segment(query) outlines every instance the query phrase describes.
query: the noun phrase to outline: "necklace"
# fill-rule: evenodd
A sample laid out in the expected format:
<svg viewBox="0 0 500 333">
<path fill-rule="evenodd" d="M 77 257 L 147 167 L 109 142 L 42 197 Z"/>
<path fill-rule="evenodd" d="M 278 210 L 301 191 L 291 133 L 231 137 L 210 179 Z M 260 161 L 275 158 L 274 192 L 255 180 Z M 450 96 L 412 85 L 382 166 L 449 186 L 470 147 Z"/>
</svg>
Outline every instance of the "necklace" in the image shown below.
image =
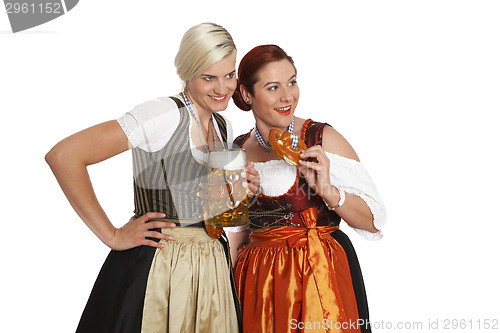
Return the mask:
<svg viewBox="0 0 500 333">
<path fill-rule="evenodd" d="M 258 141 L 260 145 L 264 148 L 266 152 L 270 152 L 273 149 L 269 142 L 265 142 L 258 128 L 256 122 L 255 127 L 255 134 Z M 293 138 L 292 143 L 292 148 L 295 149 L 297 148 L 298 140 L 298 136 L 295 134 L 293 134 L 294 124 L 294 118 L 292 118 L 292 121 L 288 127 L 288 132 L 292 133 Z"/>
<path fill-rule="evenodd" d="M 192 104 L 188 98 L 186 93 L 182 90 L 181 94 L 186 105 L 191 114 L 196 121 L 199 128 L 199 129 L 201 136 L 205 142 L 204 147 L 207 152 L 209 149 L 208 142 L 207 144 L 208 138 L 208 132 L 207 134 L 207 138 L 205 141 L 205 136 L 202 129 L 201 124 L 194 109 Z M 216 137 L 215 134 L 215 127 L 213 131 L 213 135 L 214 145 L 215 150 L 218 150 Z M 213 122 L 211 117 L 210 120 L 212 124 L 214 127 Z"/>
</svg>

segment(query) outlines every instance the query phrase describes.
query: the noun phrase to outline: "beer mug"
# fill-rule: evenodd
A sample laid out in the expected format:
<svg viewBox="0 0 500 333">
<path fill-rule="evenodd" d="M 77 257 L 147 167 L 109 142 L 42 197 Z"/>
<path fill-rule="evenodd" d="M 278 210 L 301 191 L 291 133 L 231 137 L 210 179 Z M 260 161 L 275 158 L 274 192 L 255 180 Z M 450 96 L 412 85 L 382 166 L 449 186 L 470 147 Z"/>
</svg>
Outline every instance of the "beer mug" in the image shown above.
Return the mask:
<svg viewBox="0 0 500 333">
<path fill-rule="evenodd" d="M 209 151 L 207 164 L 208 168 L 208 196 L 207 203 L 208 223 L 217 227 L 231 227 L 243 225 L 248 223 L 248 199 L 245 187 L 242 186 L 246 180 L 240 175 L 246 164 L 246 152 L 242 149 L 238 147 Z"/>
</svg>

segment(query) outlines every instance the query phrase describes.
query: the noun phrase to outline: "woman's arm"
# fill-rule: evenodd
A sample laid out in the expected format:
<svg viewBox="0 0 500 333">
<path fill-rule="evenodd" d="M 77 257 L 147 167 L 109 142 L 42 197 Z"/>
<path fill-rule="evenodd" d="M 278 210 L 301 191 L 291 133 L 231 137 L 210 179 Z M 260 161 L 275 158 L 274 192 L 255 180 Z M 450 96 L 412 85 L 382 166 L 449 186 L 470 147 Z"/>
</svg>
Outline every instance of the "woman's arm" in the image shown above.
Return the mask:
<svg viewBox="0 0 500 333">
<path fill-rule="evenodd" d="M 165 217 L 160 213 L 149 213 L 137 219 L 132 218 L 126 225 L 118 229 L 113 226 L 98 201 L 96 196 L 87 170 L 87 166 L 103 161 L 129 149 L 129 143 L 127 138 L 117 121 L 108 121 L 77 133 L 61 141 L 50 150 L 45 157 L 62 189 L 75 211 L 100 240 L 112 249 L 123 250 L 140 245 L 147 245 L 161 248 L 162 244 L 147 239 L 144 237 L 154 237 L 162 239 L 169 239 L 167 235 L 147 230 L 153 228 L 162 228 L 171 227 L 173 223 L 159 222 L 144 223 L 151 219 Z"/>
<path fill-rule="evenodd" d="M 299 161 L 300 166 L 299 170 L 304 176 L 309 185 L 319 194 L 330 207 L 334 207 L 340 202 L 340 194 L 336 187 L 330 184 L 330 161 L 326 155 L 325 151 L 345 157 L 359 162 L 359 158 L 349 143 L 339 133 L 329 126 L 325 126 L 323 133 L 322 146 L 315 146 L 308 149 L 300 156 L 303 158 L 315 158 L 316 162 L 311 162 Z M 373 223 L 373 216 L 370 209 L 365 201 L 357 195 L 350 193 L 345 193 L 345 202 L 339 207 L 335 209 L 336 213 L 353 228 L 365 230 L 374 233 L 378 232 Z"/>
<path fill-rule="evenodd" d="M 230 253 L 233 267 L 234 267 L 237 259 L 237 254 L 240 249 L 245 245 L 249 243 L 249 232 L 250 234 L 249 228 L 240 231 L 232 232 L 227 229 L 238 229 L 239 227 L 233 228 L 225 228 L 226 233 L 228 238 L 230 249 Z"/>
</svg>

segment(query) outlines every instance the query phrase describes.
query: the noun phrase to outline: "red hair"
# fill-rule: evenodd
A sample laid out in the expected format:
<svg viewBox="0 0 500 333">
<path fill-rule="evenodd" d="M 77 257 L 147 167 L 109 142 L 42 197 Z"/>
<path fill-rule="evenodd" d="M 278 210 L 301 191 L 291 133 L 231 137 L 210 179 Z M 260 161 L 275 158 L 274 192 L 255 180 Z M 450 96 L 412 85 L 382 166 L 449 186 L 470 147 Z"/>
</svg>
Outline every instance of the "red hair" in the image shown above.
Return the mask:
<svg viewBox="0 0 500 333">
<path fill-rule="evenodd" d="M 241 61 L 238 68 L 238 85 L 236 90 L 233 95 L 233 101 L 239 108 L 245 111 L 251 110 L 250 104 L 248 106 L 241 95 L 240 86 L 243 85 L 253 97 L 254 94 L 254 85 L 259 79 L 257 74 L 260 69 L 270 62 L 280 61 L 285 59 L 289 61 L 295 68 L 294 63 L 291 57 L 287 55 L 285 51 L 278 46 L 274 45 L 261 45 L 254 48 L 245 55 Z"/>
</svg>

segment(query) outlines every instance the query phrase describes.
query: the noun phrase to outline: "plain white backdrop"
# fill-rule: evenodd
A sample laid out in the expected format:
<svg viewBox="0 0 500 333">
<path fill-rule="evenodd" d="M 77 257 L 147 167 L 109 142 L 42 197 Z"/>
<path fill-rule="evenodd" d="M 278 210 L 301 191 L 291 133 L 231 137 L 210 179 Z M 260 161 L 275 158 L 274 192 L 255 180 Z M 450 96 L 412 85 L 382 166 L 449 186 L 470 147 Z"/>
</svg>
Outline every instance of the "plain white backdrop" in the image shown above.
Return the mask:
<svg viewBox="0 0 500 333">
<path fill-rule="evenodd" d="M 356 247 L 364 274 L 374 331 L 436 332 L 454 319 L 466 321 L 462 331 L 500 331 L 484 328 L 485 320 L 500 320 L 498 259 L 500 164 L 498 156 L 500 96 L 500 3 L 496 1 L 395 0 L 367 1 L 166 1 L 82 0 L 72 11 L 55 20 L 22 33 L 12 34 L 6 14 L 0 12 L 0 137 L 2 146 L 1 179 L 1 241 L 0 332 L 73 332 L 108 250 L 84 225 L 70 207 L 43 157 L 55 143 L 78 130 L 118 117 L 143 101 L 179 93 L 180 85 L 173 63 L 182 34 L 191 26 L 208 21 L 219 23 L 230 31 L 238 47 L 238 60 L 255 45 L 271 43 L 281 45 L 296 61 L 301 99 L 295 115 L 330 123 L 352 144 L 377 185 L 388 212 L 388 224 L 382 241 L 367 242 L 343 225 Z M 131 153 L 125 153 L 88 169 L 100 202 L 116 227 L 126 223 L 133 214 Z M 236 133 L 244 133 L 254 126 L 251 115 L 238 110 L 232 103 L 223 114 L 231 119 Z"/>
</svg>

